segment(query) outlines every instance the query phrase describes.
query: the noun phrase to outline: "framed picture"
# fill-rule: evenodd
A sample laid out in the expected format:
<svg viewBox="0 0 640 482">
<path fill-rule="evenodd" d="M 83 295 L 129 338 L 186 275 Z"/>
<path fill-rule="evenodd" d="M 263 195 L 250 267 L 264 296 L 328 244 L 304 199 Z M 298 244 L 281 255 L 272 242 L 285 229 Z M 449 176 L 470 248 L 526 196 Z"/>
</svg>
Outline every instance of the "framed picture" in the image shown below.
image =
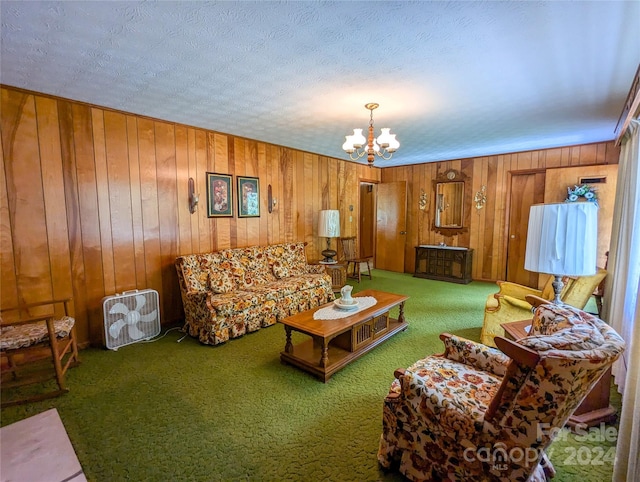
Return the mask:
<svg viewBox="0 0 640 482">
<path fill-rule="evenodd" d="M 238 217 L 260 217 L 260 201 L 259 180 L 258 178 L 237 176 L 237 187 L 238 209 Z"/>
<path fill-rule="evenodd" d="M 230 175 L 207 172 L 207 213 L 208 217 L 233 217 L 232 182 L 232 176 Z"/>
</svg>

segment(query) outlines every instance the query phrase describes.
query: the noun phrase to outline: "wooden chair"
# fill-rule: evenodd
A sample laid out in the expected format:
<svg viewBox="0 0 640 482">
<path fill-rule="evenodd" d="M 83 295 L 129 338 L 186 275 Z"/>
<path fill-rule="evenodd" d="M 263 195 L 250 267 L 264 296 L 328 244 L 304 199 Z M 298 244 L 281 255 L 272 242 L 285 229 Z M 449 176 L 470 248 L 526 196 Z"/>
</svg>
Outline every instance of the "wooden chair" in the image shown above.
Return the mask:
<svg viewBox="0 0 640 482">
<path fill-rule="evenodd" d="M 356 237 L 344 237 L 340 239 L 344 260 L 347 264 L 347 278 L 357 279 L 360 283 L 362 275 L 367 276 L 372 280 L 370 263 L 371 257 L 360 257 L 356 251 Z M 362 274 L 360 269 L 361 263 L 366 263 L 367 267 L 367 271 Z M 352 268 L 351 274 L 349 270 L 351 266 Z"/>
<path fill-rule="evenodd" d="M 0 310 L 0 356 L 2 360 L 2 391 L 37 383 L 41 383 L 56 378 L 58 390 L 40 391 L 33 394 L 33 390 L 20 389 L 15 391 L 19 394 L 12 398 L 2 397 L 2 407 L 42 400 L 58 396 L 69 391 L 65 384 L 65 375 L 68 368 L 78 365 L 79 361 L 74 317 L 69 316 L 69 308 L 70 298 L 23 305 L 19 307 Z M 53 370 L 48 366 L 43 366 L 46 359 L 53 364 Z"/>
</svg>

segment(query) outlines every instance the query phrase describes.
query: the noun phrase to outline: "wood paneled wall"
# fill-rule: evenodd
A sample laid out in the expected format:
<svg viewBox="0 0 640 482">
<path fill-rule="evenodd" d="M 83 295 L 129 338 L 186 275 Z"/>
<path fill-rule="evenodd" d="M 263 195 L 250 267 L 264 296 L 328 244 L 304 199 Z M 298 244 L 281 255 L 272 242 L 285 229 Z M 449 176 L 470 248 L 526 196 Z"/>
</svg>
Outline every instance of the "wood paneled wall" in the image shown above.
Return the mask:
<svg viewBox="0 0 640 482">
<path fill-rule="evenodd" d="M 309 260 L 318 259 L 326 241 L 317 237 L 317 213 L 322 209 L 340 209 L 344 236 L 357 235 L 357 222 L 348 223 L 348 205 L 358 206 L 359 180 L 380 181 L 380 169 L 233 136 L 148 118 L 7 87 L 1 87 L 1 150 L 0 227 L 1 272 L 0 301 L 3 307 L 52 298 L 73 297 L 80 343 L 102 344 L 103 325 L 102 298 L 127 290 L 153 288 L 160 293 L 162 323 L 173 322 L 183 317 L 174 260 L 179 255 L 246 246 L 305 241 Z M 207 218 L 205 172 L 259 177 L 261 185 L 261 216 L 257 218 Z M 195 214 L 189 214 L 188 178 L 193 177 L 201 202 Z M 271 184 L 277 203 L 273 213 L 267 210 L 267 186 Z"/>
<path fill-rule="evenodd" d="M 415 165 L 385 168 L 382 172 L 382 182 L 407 181 L 408 214 L 407 221 L 407 242 L 405 248 L 405 272 L 413 272 L 415 263 L 415 246 L 422 244 L 436 244 L 443 242 L 451 246 L 461 246 L 473 248 L 474 252 L 472 278 L 479 280 L 494 280 L 505 279 L 506 255 L 506 226 L 511 173 L 521 171 L 545 171 L 551 176 L 553 168 L 610 164 L 618 164 L 619 148 L 612 142 L 607 142 L 525 152 Z M 468 179 L 465 186 L 465 199 L 464 226 L 470 227 L 466 233 L 453 236 L 443 236 L 433 230 L 435 207 L 434 192 L 432 180 L 449 169 L 454 169 L 467 175 Z M 487 202 L 483 209 L 477 210 L 472 198 L 485 184 Z M 423 211 L 418 208 L 421 188 L 428 194 L 428 207 Z M 584 175 L 591 175 L 586 169 Z"/>
</svg>

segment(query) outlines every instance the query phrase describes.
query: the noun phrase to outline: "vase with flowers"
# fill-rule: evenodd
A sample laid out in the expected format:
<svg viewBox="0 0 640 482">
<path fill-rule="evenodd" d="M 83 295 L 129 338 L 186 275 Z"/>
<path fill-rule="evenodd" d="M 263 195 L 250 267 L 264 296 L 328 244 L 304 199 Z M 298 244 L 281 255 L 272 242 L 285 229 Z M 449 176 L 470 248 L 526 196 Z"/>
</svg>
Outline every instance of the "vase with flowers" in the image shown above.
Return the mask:
<svg viewBox="0 0 640 482">
<path fill-rule="evenodd" d="M 587 184 L 579 185 L 575 185 L 573 189 L 570 187 L 567 188 L 568 194 L 564 202 L 576 202 L 583 198 L 587 201 L 592 202 L 598 205 L 597 193 L 593 187 Z"/>
</svg>

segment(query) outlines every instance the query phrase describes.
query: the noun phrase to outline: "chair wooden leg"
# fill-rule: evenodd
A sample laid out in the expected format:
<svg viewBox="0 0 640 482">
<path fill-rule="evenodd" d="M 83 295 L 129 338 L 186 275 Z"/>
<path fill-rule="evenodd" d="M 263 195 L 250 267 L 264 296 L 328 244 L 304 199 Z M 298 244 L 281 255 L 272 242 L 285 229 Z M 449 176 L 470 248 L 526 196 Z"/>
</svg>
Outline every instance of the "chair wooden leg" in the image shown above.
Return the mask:
<svg viewBox="0 0 640 482">
<path fill-rule="evenodd" d="M 598 317 L 601 317 L 602 313 L 602 296 L 600 295 L 596 295 L 594 296 L 595 300 L 598 314 Z"/>
<path fill-rule="evenodd" d="M 48 392 L 35 395 L 30 397 L 12 400 L 6 400 L 3 396 L 3 399 L 0 405 L 2 408 L 29 403 L 55 398 L 59 396 L 69 392 L 69 390 L 65 388 L 66 389 L 60 389 L 56 391 Z"/>
<path fill-rule="evenodd" d="M 355 263 L 352 261 L 348 261 L 347 272 L 347 278 L 349 278 L 354 279 L 356 276 L 356 263 Z M 351 272 L 350 270 L 351 268 Z"/>
<path fill-rule="evenodd" d="M 14 357 L 10 354 L 6 353 L 9 369 L 8 369 L 12 374 L 12 379 L 15 380 L 18 378 L 17 373 L 17 365 L 15 362 Z"/>
<path fill-rule="evenodd" d="M 64 348 L 60 354 L 61 364 L 64 360 L 64 357 L 69 354 L 67 361 L 63 364 L 62 369 L 63 376 L 70 367 L 74 367 L 80 364 L 76 336 L 76 330 L 74 325 L 69 335 L 69 340 L 64 346 Z"/>
<path fill-rule="evenodd" d="M 49 319 L 47 322 L 47 328 L 49 336 L 49 344 L 52 354 L 55 373 L 56 380 L 60 389 L 61 390 L 65 390 L 64 377 L 61 361 L 60 354 L 57 337 L 55 331 L 53 319 Z"/>
</svg>

